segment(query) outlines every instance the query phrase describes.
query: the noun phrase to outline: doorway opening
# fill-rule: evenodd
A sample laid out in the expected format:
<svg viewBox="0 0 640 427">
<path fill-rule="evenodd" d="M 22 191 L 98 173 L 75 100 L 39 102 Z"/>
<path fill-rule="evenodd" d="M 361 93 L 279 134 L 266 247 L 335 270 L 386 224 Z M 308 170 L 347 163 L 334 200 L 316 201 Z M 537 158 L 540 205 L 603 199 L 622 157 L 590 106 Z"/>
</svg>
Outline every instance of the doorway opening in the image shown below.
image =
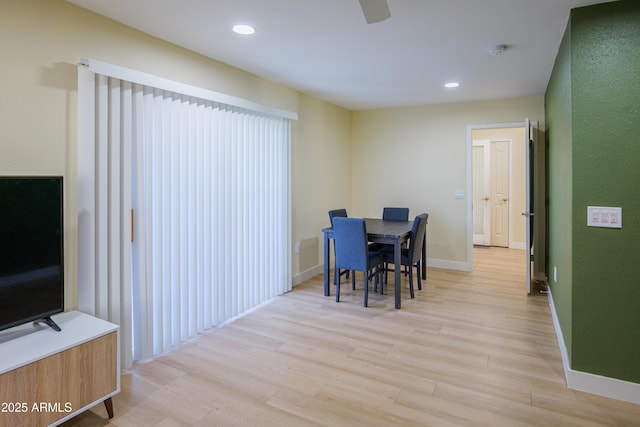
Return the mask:
<svg viewBox="0 0 640 427">
<path fill-rule="evenodd" d="M 483 231 L 490 236 L 483 241 L 476 240 L 478 247 L 488 247 L 492 245 L 524 250 L 526 246 L 526 221 L 521 213 L 526 210 L 527 160 L 528 141 L 526 141 L 526 122 L 517 122 L 471 125 L 467 126 L 467 193 L 471 196 L 467 199 L 468 217 L 467 225 L 468 229 L 467 257 L 471 271 L 473 264 L 474 234 L 477 238 L 477 224 L 484 223 Z M 492 215 L 491 208 L 493 195 L 490 188 L 482 191 L 475 188 L 491 182 L 491 145 L 500 146 L 500 165 L 502 184 L 501 192 L 495 201 L 496 206 Z M 479 157 L 483 157 L 482 163 L 489 172 L 482 172 L 488 181 L 474 184 L 474 176 L 480 163 Z M 499 220 L 499 229 L 503 239 L 496 244 L 491 242 L 491 225 Z M 475 148 L 476 158 L 474 162 L 474 140 L 476 147 L 481 146 L 484 148 Z"/>
<path fill-rule="evenodd" d="M 517 141 L 523 131 L 518 128 L 511 128 L 503 132 L 495 132 L 491 130 L 473 131 L 472 162 L 472 176 L 473 188 L 472 193 L 473 233 L 473 245 L 478 246 L 492 246 L 523 249 L 524 243 L 517 240 L 522 234 L 513 230 L 515 219 L 512 211 L 523 201 L 518 190 L 520 183 L 519 167 L 513 165 L 514 159 L 511 154 L 518 154 L 518 146 L 514 151 L 513 144 L 514 136 Z M 490 136 L 501 133 L 511 137 L 482 139 L 478 136 Z"/>
<path fill-rule="evenodd" d="M 490 125 L 497 127 L 476 128 L 471 130 L 472 162 L 470 173 L 472 181 L 471 199 L 473 239 L 473 245 L 505 247 L 515 249 L 525 249 L 526 239 L 526 222 L 521 213 L 526 210 L 526 151 L 528 147 L 526 140 L 524 122 L 519 126 L 510 126 Z"/>
</svg>

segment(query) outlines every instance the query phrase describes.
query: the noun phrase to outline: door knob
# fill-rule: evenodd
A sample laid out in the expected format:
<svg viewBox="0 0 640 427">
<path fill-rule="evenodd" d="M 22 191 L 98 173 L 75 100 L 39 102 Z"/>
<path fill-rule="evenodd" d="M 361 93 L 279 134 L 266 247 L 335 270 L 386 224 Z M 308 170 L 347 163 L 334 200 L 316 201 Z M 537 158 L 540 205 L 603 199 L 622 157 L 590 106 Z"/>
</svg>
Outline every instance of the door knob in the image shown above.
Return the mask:
<svg viewBox="0 0 640 427">
<path fill-rule="evenodd" d="M 505 202 L 509 199 L 506 198 L 503 198 L 502 201 Z"/>
</svg>

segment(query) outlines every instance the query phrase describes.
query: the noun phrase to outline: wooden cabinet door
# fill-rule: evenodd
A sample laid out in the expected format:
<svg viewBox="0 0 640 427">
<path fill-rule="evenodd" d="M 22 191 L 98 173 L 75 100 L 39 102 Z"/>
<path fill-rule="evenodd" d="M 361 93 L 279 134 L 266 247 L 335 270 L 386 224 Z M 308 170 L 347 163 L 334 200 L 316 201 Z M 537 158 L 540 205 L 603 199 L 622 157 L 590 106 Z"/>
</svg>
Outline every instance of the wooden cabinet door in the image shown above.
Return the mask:
<svg viewBox="0 0 640 427">
<path fill-rule="evenodd" d="M 102 398 L 117 390 L 117 331 L 108 334 L 0 375 L 0 403 L 6 407 L 0 408 L 0 427 L 21 427 L 46 426 L 87 406 L 99 403 Z"/>
</svg>

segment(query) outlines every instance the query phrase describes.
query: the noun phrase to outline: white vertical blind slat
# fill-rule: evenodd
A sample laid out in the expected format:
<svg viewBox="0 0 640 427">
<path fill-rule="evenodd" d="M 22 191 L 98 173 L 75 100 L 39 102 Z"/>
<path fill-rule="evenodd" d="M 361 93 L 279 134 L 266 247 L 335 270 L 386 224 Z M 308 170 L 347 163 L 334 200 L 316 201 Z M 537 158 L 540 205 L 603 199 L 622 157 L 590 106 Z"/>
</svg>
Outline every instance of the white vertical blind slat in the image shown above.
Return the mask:
<svg viewBox="0 0 640 427">
<path fill-rule="evenodd" d="M 150 193 L 146 191 L 146 183 L 150 179 L 152 147 L 150 143 L 150 137 L 153 131 L 153 121 L 150 113 L 153 101 L 153 93 L 142 87 L 141 92 L 140 113 L 141 129 L 138 135 L 141 147 L 137 165 L 142 163 L 142 167 L 133 167 L 140 173 L 138 198 L 142 207 L 138 215 L 138 229 L 144 233 L 138 241 L 140 248 L 137 254 L 140 258 L 134 258 L 137 262 L 138 267 L 141 271 L 144 281 L 136 282 L 134 288 L 141 287 L 141 298 L 133 309 L 134 314 L 137 310 L 144 311 L 146 315 L 140 329 L 136 332 L 141 336 L 139 353 L 142 360 L 152 357 L 154 353 L 154 346 L 157 341 L 156 315 L 157 311 L 153 299 L 155 290 L 153 270 L 146 260 L 153 257 L 153 225 L 149 218 L 153 211 L 152 201 Z"/>
<path fill-rule="evenodd" d="M 150 249 L 150 257 L 147 261 L 151 274 L 150 280 L 153 287 L 153 297 L 151 301 L 153 308 L 154 336 L 154 354 L 161 354 L 164 350 L 169 339 L 171 320 L 170 313 L 165 307 L 165 302 L 168 297 L 166 288 L 163 283 L 164 277 L 163 273 L 162 252 L 167 243 L 165 233 L 162 226 L 162 219 L 163 207 L 162 202 L 163 192 L 161 166 L 164 137 L 161 126 L 163 119 L 162 99 L 154 89 L 151 100 L 152 110 L 150 111 L 151 121 L 150 126 L 151 130 L 147 139 L 147 152 L 150 164 L 149 169 L 150 175 L 145 186 L 145 191 L 150 199 L 151 210 L 147 212 L 148 216 L 139 220 L 149 222 L 151 226 L 150 237 L 153 243 Z"/>
<path fill-rule="evenodd" d="M 203 240 L 203 252 L 202 256 L 203 270 L 203 293 L 202 297 L 203 311 L 202 327 L 205 328 L 210 325 L 214 325 L 212 307 L 212 300 L 213 286 L 207 285 L 212 283 L 212 227 L 213 221 L 211 197 L 212 198 L 212 174 L 204 173 L 203 180 L 202 194 L 203 206 L 203 228 L 202 232 Z M 202 159 L 203 163 L 202 167 L 205 172 L 212 170 L 211 127 L 211 111 L 210 106 L 203 105 L 201 109 L 203 124 L 203 131 L 202 140 L 203 148 Z"/>
<path fill-rule="evenodd" d="M 122 148 L 121 155 L 121 211 L 116 213 L 121 217 L 120 238 L 120 247 L 119 260 L 121 267 L 119 280 L 111 284 L 115 287 L 120 286 L 119 304 L 115 303 L 112 308 L 113 318 L 119 319 L 121 348 L 127 350 L 122 352 L 122 361 L 121 366 L 130 367 L 133 361 L 132 354 L 132 318 L 130 314 L 132 309 L 132 255 L 131 236 L 132 224 L 131 220 L 132 198 L 132 161 L 133 139 L 133 102 L 132 85 L 128 82 L 122 82 L 122 92 L 121 96 L 122 104 L 121 114 L 122 118 L 121 137 Z"/>
<path fill-rule="evenodd" d="M 101 305 L 101 312 L 107 311 L 108 318 L 119 318 L 116 313 L 120 306 L 120 292 L 121 270 L 120 256 L 121 252 L 121 233 L 122 219 L 120 214 L 122 210 L 121 189 L 121 165 L 122 115 L 121 110 L 122 106 L 120 81 L 116 79 L 108 79 L 109 98 L 108 109 L 109 116 L 107 157 L 105 166 L 107 179 L 108 197 L 104 220 L 106 224 L 109 242 L 106 248 L 108 254 L 106 268 L 106 276 L 107 282 L 103 292 L 100 296 L 105 298 Z"/>
<path fill-rule="evenodd" d="M 96 105 L 96 77 L 93 73 L 80 66 L 78 70 L 78 92 L 84 96 L 78 96 L 78 234 L 78 297 L 78 309 L 89 314 L 95 314 L 95 281 L 96 261 L 95 252 L 96 248 L 95 235 L 95 170 L 96 148 L 94 141 L 95 137 Z"/>
<path fill-rule="evenodd" d="M 96 112 L 97 119 L 96 124 L 97 155 L 96 170 L 96 193 L 104 196 L 95 198 L 95 214 L 96 236 L 97 242 L 107 242 L 108 236 L 107 222 L 108 208 L 108 167 L 109 138 L 109 101 L 108 78 L 100 75 L 97 81 Z M 105 303 L 108 296 L 108 268 L 107 264 L 108 258 L 107 245 L 96 244 L 96 270 L 93 278 L 95 289 L 95 306 L 94 315 L 104 319 L 108 319 L 108 311 Z"/>
<path fill-rule="evenodd" d="M 152 357 L 153 335 L 152 311 L 150 306 L 146 303 L 152 294 L 152 288 L 147 279 L 147 270 L 143 263 L 147 256 L 148 227 L 137 219 L 145 217 L 148 207 L 144 192 L 144 175 L 147 169 L 143 167 L 132 167 L 132 206 L 135 212 L 134 227 L 134 242 L 132 246 L 132 277 L 137 286 L 132 287 L 132 357 L 135 361 Z M 145 142 L 143 137 L 146 124 L 146 118 L 143 112 L 145 97 L 143 89 L 140 85 L 133 85 L 133 116 L 132 121 L 137 124 L 133 132 L 133 151 L 134 159 L 131 163 L 139 165 L 145 154 Z"/>
</svg>

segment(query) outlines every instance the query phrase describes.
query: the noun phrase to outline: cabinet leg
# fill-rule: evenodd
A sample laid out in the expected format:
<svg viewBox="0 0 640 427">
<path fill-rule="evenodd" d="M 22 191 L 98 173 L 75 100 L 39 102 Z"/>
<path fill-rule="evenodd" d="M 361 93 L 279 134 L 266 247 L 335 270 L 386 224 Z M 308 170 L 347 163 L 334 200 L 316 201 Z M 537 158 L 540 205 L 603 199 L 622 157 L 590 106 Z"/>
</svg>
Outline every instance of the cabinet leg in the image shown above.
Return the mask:
<svg viewBox="0 0 640 427">
<path fill-rule="evenodd" d="M 114 415 L 113 410 L 113 406 L 112 399 L 111 397 L 105 400 L 104 399 L 104 404 L 107 411 L 108 417 L 109 419 L 113 418 Z"/>
</svg>

